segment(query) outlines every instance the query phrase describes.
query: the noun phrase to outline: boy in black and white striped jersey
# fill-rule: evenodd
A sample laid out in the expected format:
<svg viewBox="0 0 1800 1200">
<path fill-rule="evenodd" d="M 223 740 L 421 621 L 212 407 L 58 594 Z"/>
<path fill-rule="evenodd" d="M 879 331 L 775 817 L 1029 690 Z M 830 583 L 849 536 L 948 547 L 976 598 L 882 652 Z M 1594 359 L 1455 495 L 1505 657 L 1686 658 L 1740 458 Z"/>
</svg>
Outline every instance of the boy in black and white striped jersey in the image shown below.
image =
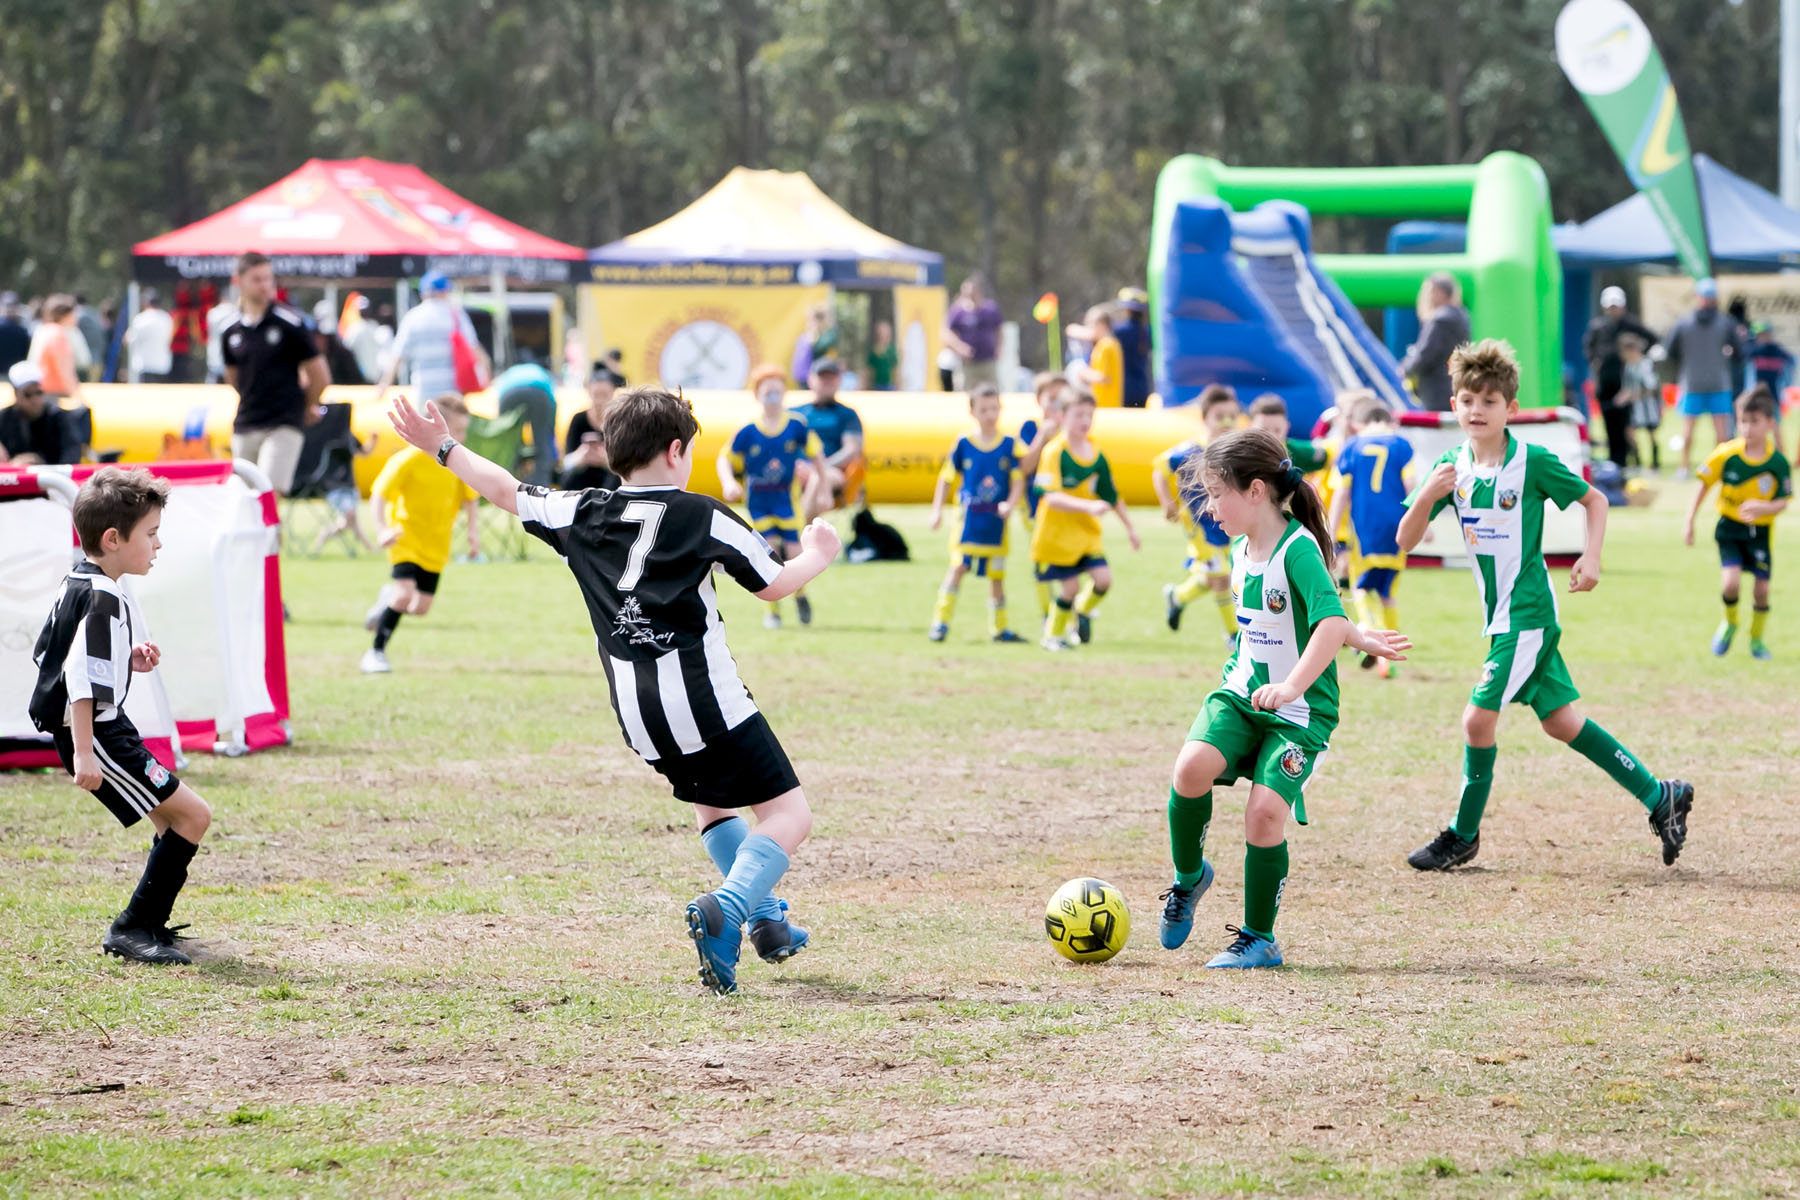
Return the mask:
<svg viewBox="0 0 1800 1200">
<path fill-rule="evenodd" d="M 67 576 L 33 651 L 39 675 L 28 710 L 37 729 L 52 735 L 58 755 L 78 786 L 93 793 L 128 828 L 146 817 L 158 831 L 137 889 L 102 941 L 103 951 L 131 960 L 160 964 L 191 962 L 176 945 L 180 935 L 166 925 L 191 861 L 211 821 L 206 802 L 153 758 L 124 709 L 132 673 L 154 670 L 161 654 L 153 642 L 135 642 L 133 607 L 117 583 L 122 574 L 147 574 L 160 547 L 159 528 L 170 485 L 144 471 L 103 467 L 78 493 L 72 519 L 86 559 Z"/>
<path fill-rule="evenodd" d="M 686 399 L 656 387 L 638 387 L 615 398 L 604 418 L 603 436 L 612 469 L 624 479 L 619 488 L 555 491 L 519 483 L 508 471 L 459 445 L 433 403 L 417 411 L 401 396 L 389 416 L 405 441 L 427 452 L 497 507 L 519 516 L 525 528 L 564 557 L 587 603 L 616 714 L 628 745 L 671 783 L 675 798 L 694 805 L 703 842 L 725 878 L 722 886 L 695 899 L 686 910 L 703 982 L 721 995 L 734 991 L 743 924 L 764 961 L 782 962 L 806 945 L 808 932 L 790 923 L 772 890 L 812 826 L 810 810 L 786 755 L 739 677 L 725 638 L 712 578 L 716 568 L 765 602 L 787 598 L 824 571 L 839 552 L 839 538 L 830 523 L 816 519 L 801 532 L 801 553 L 781 564 L 745 521 L 718 500 L 686 491 L 698 425 Z M 753 833 L 734 810 L 749 807 L 759 821 Z"/>
</svg>

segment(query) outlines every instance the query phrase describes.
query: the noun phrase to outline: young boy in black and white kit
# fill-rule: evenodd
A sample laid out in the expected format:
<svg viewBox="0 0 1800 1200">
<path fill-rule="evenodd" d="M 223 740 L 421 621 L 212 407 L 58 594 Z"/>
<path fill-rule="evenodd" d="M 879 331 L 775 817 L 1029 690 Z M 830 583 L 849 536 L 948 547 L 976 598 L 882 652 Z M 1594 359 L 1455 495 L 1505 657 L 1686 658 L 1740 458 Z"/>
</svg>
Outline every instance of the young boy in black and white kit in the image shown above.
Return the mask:
<svg viewBox="0 0 1800 1200">
<path fill-rule="evenodd" d="M 65 580 L 33 651 L 39 674 L 28 711 L 37 729 L 52 735 L 57 752 L 76 785 L 92 793 L 128 828 L 147 817 L 157 832 L 141 879 L 126 908 L 115 918 L 101 945 L 105 953 L 154 964 L 187 964 L 192 960 L 175 945 L 180 935 L 166 925 L 190 863 L 211 821 L 207 804 L 152 756 L 124 710 L 132 673 L 153 671 L 161 657 L 151 641 L 137 642 L 132 606 L 117 583 L 122 574 L 147 575 L 160 548 L 159 529 L 170 486 L 142 469 L 127 471 L 111 467 L 99 469 L 80 491 L 73 507 L 73 521 L 85 558 Z"/>
<path fill-rule="evenodd" d="M 801 531 L 801 553 L 780 564 L 750 526 L 720 501 L 687 491 L 698 424 L 686 399 L 659 388 L 639 387 L 620 395 L 605 411 L 603 436 L 611 467 L 624 480 L 618 488 L 559 491 L 521 484 L 508 471 L 459 445 L 433 403 L 418 411 L 398 397 L 389 418 L 405 441 L 430 454 L 497 507 L 519 516 L 526 530 L 563 555 L 587 603 L 616 713 L 628 745 L 669 781 L 676 798 L 694 806 L 703 841 L 725 881 L 687 905 L 688 930 L 699 954 L 701 980 L 718 994 L 733 992 L 744 924 L 764 961 L 782 962 L 807 944 L 808 932 L 790 923 L 772 890 L 811 828 L 811 814 L 788 758 L 742 682 L 726 642 L 712 579 L 716 567 L 763 601 L 785 599 L 823 572 L 839 552 L 839 537 L 827 521 L 816 519 Z M 749 807 L 758 820 L 754 833 L 733 810 Z"/>
</svg>

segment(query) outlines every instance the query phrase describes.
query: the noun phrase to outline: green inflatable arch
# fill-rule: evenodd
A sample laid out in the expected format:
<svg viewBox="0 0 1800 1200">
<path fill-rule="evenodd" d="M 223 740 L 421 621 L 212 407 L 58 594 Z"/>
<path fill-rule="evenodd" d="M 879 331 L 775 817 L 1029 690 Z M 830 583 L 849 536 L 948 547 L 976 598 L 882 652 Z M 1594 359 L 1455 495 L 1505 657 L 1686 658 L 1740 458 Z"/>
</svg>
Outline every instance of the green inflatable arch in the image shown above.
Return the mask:
<svg viewBox="0 0 1800 1200">
<path fill-rule="evenodd" d="M 1174 157 L 1160 173 L 1155 198 L 1148 281 L 1152 313 L 1160 313 L 1161 287 L 1175 205 L 1194 196 L 1216 196 L 1241 212 L 1271 198 L 1297 202 L 1315 215 L 1467 218 L 1467 252 L 1448 255 L 1318 255 L 1317 261 L 1356 306 L 1411 308 L 1424 278 L 1440 269 L 1452 273 L 1461 283 L 1475 338 L 1503 337 L 1518 350 L 1522 371 L 1520 402 L 1524 407 L 1552 407 L 1562 403 L 1561 324 L 1562 283 L 1560 263 L 1551 243 L 1549 186 L 1542 170 L 1533 158 L 1502 150 L 1473 165 L 1382 168 L 1241 168 L 1196 154 Z M 1153 330 L 1160 362 L 1161 320 L 1154 320 Z"/>
</svg>

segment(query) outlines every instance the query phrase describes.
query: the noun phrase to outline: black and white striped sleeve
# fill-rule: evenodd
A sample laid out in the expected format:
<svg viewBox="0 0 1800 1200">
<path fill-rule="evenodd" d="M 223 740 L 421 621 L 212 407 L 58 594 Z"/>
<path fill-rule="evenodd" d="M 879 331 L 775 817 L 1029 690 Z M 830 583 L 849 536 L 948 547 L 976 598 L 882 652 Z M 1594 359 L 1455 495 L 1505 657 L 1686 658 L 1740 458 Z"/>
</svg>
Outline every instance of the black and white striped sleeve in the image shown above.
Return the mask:
<svg viewBox="0 0 1800 1200">
<path fill-rule="evenodd" d="M 732 510 L 717 501 L 712 501 L 707 557 L 723 568 L 740 586 L 753 593 L 760 592 L 775 580 L 781 570 L 781 565 L 772 555 L 766 542 Z"/>
<path fill-rule="evenodd" d="M 64 665 L 64 681 L 70 703 L 85 699 L 93 701 L 96 716 L 104 714 L 115 707 L 127 681 L 117 678 L 118 638 L 129 640 L 120 599 L 114 594 L 96 589 L 89 593 L 87 610 L 76 627 Z"/>
<path fill-rule="evenodd" d="M 560 555 L 567 556 L 569 530 L 574 524 L 577 506 L 583 492 L 557 490 L 534 485 L 520 484 L 517 495 L 518 516 L 526 532 L 550 545 Z"/>
</svg>

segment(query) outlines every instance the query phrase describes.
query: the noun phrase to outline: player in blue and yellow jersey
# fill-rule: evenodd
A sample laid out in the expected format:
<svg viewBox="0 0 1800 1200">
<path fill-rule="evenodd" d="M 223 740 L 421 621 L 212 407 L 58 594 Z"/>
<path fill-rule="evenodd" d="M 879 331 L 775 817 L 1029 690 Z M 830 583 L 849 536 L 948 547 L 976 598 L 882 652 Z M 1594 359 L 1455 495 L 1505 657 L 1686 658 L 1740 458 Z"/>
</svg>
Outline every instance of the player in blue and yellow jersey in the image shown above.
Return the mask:
<svg viewBox="0 0 1800 1200">
<path fill-rule="evenodd" d="M 1059 588 L 1045 629 L 1044 648 L 1059 651 L 1070 649 L 1069 624 L 1074 618 L 1079 642 L 1091 641 L 1090 617 L 1110 588 L 1112 578 L 1102 543 L 1101 517 L 1109 511 L 1120 517 L 1134 550 L 1140 547 L 1139 538 L 1115 486 L 1106 456 L 1090 439 L 1095 413 L 1095 397 L 1084 387 L 1075 387 L 1065 410 L 1061 432 L 1043 449 L 1036 480 L 1045 491 L 1033 532 L 1031 551 L 1038 580 Z M 1079 583 L 1083 574 L 1090 580 L 1084 591 Z"/>
<path fill-rule="evenodd" d="M 1373 391 L 1363 388 L 1344 390 L 1336 395 L 1331 423 L 1325 437 L 1314 444 L 1323 455 L 1323 461 L 1312 479 L 1328 512 L 1332 508 L 1340 478 L 1334 466 L 1344 444 L 1360 431 L 1355 414 L 1365 405 L 1379 400 Z M 1348 586 L 1350 565 L 1349 546 L 1349 515 L 1345 510 L 1336 524 L 1330 527 L 1335 543 L 1334 567 L 1340 589 Z"/>
<path fill-rule="evenodd" d="M 1760 382 L 1740 396 L 1736 404 L 1739 438 L 1720 444 L 1698 473 L 1700 485 L 1691 504 L 1685 531 L 1686 544 L 1694 545 L 1695 518 L 1708 492 L 1717 483 L 1719 517 L 1714 534 L 1721 560 L 1721 587 L 1725 618 L 1715 632 L 1710 646 L 1715 656 L 1727 653 L 1738 628 L 1738 605 L 1743 571 L 1753 575 L 1753 609 L 1749 648 L 1754 659 L 1767 660 L 1773 657 L 1763 638 L 1769 613 L 1772 560 L 1772 528 L 1775 517 L 1787 509 L 1793 492 L 1790 467 L 1775 435 L 1777 407 L 1769 387 Z"/>
<path fill-rule="evenodd" d="M 1351 423 L 1360 431 L 1346 441 L 1336 457 L 1333 470 L 1337 481 L 1328 518 L 1328 528 L 1339 528 L 1346 509 L 1349 517 L 1350 580 L 1359 621 L 1365 627 L 1397 629 L 1399 625 L 1395 596 L 1398 578 L 1407 560 L 1399 548 L 1398 531 L 1412 483 L 1412 446 L 1399 432 L 1391 411 L 1378 400 L 1365 400 L 1354 412 Z M 1364 655 L 1362 667 L 1378 666 L 1383 677 L 1391 677 L 1397 669 L 1391 661 Z M 1376 622 L 1370 597 L 1378 597 L 1382 605 L 1381 622 Z"/>
<path fill-rule="evenodd" d="M 1004 583 L 1008 520 L 1023 498 L 1024 482 L 1020 467 L 1021 451 L 1014 438 L 999 433 L 1000 397 L 996 386 L 983 382 L 970 391 L 969 405 L 977 426 L 974 433 L 961 436 L 950 451 L 935 489 L 929 528 L 940 528 L 947 490 L 956 483 L 961 517 L 950 543 L 950 567 L 936 601 L 928 637 L 936 643 L 945 640 L 962 578 L 971 572 L 990 581 L 990 633 L 995 642 L 1021 643 L 1025 640 L 1008 627 Z"/>
<path fill-rule="evenodd" d="M 752 373 L 750 385 L 761 405 L 760 418 L 740 428 L 721 451 L 716 465 L 723 498 L 730 504 L 745 499 L 751 525 L 764 539 L 779 562 L 800 553 L 800 531 L 810 504 L 803 502 L 800 464 L 811 464 L 805 487 L 810 491 L 826 486 L 828 475 L 819 437 L 809 429 L 805 418 L 784 410 L 785 374 L 780 367 L 765 364 Z M 811 623 L 811 603 L 802 590 L 794 593 L 796 612 L 802 624 Z M 771 600 L 764 627 L 777 630 L 781 624 L 779 603 Z"/>
<path fill-rule="evenodd" d="M 1040 372 L 1034 377 L 1033 388 L 1039 408 L 1039 417 L 1022 422 L 1017 438 L 1021 453 L 1021 473 L 1026 482 L 1022 505 L 1018 510 L 1029 540 L 1034 531 L 1034 524 L 1043 492 L 1036 481 L 1036 472 L 1044 449 L 1061 428 L 1062 417 L 1071 390 L 1067 376 L 1059 372 Z M 1035 581 L 1040 618 L 1048 618 L 1051 602 L 1051 588 L 1047 582 Z"/>
<path fill-rule="evenodd" d="M 1183 566 L 1189 575 L 1180 583 L 1163 586 L 1167 622 L 1171 630 L 1178 630 L 1184 607 L 1209 590 L 1218 608 L 1228 646 L 1235 645 L 1237 632 L 1236 614 L 1230 590 L 1229 538 L 1205 510 L 1206 496 L 1196 485 L 1182 485 L 1182 466 L 1192 459 L 1196 462 L 1206 443 L 1238 426 L 1242 413 L 1235 391 L 1227 386 L 1214 384 L 1204 389 L 1196 403 L 1204 432 L 1202 437 L 1187 440 L 1162 452 L 1153 462 L 1152 484 L 1167 520 L 1182 523 L 1189 539 L 1189 554 Z"/>
</svg>

